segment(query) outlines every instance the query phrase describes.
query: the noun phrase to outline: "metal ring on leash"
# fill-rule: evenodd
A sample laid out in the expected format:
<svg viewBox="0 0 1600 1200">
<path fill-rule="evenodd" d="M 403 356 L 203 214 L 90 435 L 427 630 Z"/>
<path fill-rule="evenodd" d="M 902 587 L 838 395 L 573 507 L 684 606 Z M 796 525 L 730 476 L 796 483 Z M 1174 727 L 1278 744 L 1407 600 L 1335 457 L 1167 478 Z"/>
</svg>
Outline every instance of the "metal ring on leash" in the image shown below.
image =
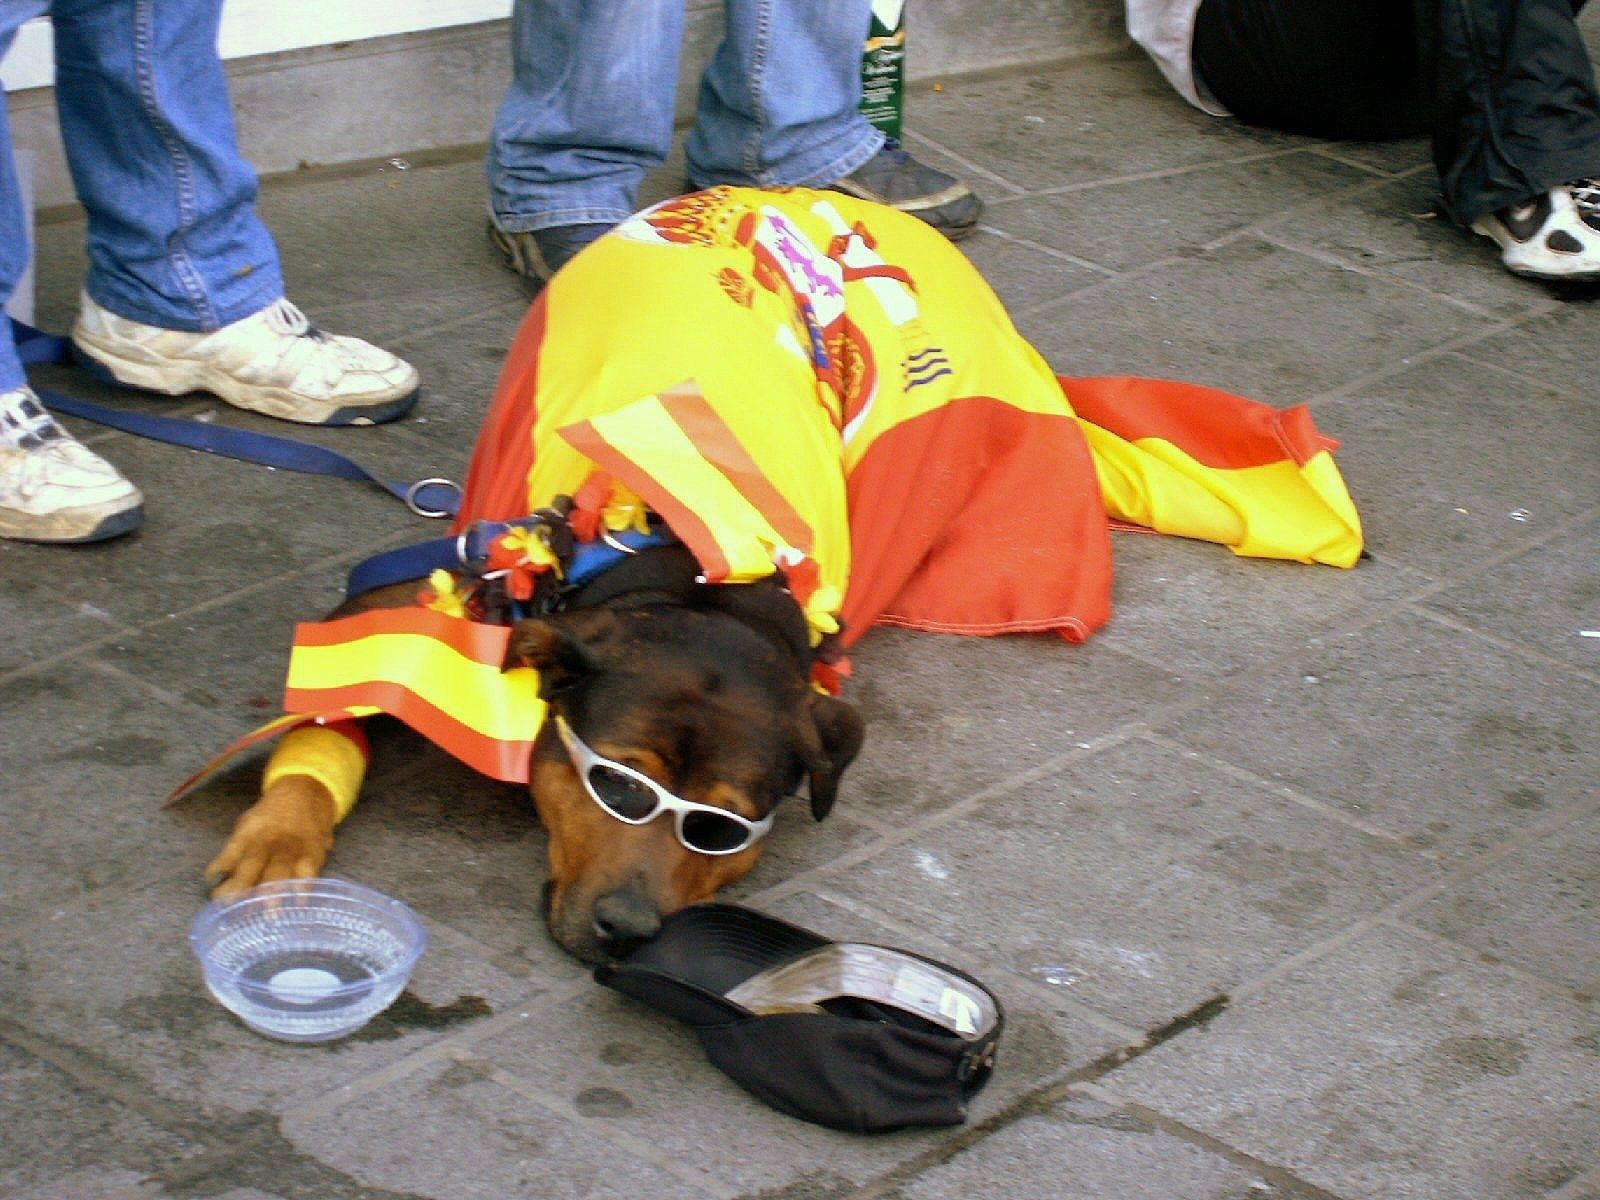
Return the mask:
<svg viewBox="0 0 1600 1200">
<path fill-rule="evenodd" d="M 453 512 L 447 509 L 425 509 L 418 503 L 417 497 L 423 488 L 432 485 L 440 485 L 452 489 L 459 500 L 463 493 L 462 485 L 442 477 L 430 477 L 414 482 L 408 486 L 402 498 L 407 507 L 418 516 L 433 519 L 451 517 Z"/>
</svg>

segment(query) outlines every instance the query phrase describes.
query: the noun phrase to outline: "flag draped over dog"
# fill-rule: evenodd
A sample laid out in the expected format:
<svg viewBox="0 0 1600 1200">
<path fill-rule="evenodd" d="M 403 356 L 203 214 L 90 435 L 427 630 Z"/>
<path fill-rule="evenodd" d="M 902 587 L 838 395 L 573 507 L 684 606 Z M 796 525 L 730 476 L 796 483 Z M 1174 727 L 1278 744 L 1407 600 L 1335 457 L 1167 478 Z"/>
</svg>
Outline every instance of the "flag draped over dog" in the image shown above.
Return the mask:
<svg viewBox="0 0 1600 1200">
<path fill-rule="evenodd" d="M 1036 631 L 1081 641 L 1110 616 L 1112 521 L 1219 542 L 1242 554 L 1351 567 L 1362 549 L 1359 521 L 1324 439 L 1303 408 L 1283 411 L 1194 385 L 1130 378 L 1059 378 L 1013 327 L 999 301 L 955 247 L 915 218 L 831 192 L 720 188 L 670 200 L 634 217 L 587 250 L 548 284 L 518 331 L 472 457 L 459 522 L 516 519 L 604 474 L 633 492 L 693 551 L 709 584 L 737 585 L 783 569 L 817 636 L 840 629 L 846 644 L 876 624 L 976 635 Z M 302 627 L 291 664 L 287 707 L 307 713 L 370 705 L 399 716 L 487 774 L 519 780 L 542 710 L 524 672 L 500 673 L 499 640 L 439 626 L 471 623 L 420 609 Z"/>
</svg>

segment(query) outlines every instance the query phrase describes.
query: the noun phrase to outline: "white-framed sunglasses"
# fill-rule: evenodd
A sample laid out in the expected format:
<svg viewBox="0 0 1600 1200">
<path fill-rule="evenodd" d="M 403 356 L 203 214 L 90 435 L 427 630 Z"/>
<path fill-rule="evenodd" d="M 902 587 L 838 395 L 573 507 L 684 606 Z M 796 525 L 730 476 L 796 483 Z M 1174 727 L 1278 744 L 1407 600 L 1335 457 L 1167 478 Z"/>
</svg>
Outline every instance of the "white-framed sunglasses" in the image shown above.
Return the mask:
<svg viewBox="0 0 1600 1200">
<path fill-rule="evenodd" d="M 559 735 L 590 797 L 609 815 L 629 825 L 644 825 L 666 811 L 674 813 L 676 837 L 690 851 L 708 855 L 729 855 L 744 850 L 767 834 L 773 822 L 773 814 L 754 821 L 732 811 L 682 799 L 639 771 L 599 755 L 583 742 L 560 713 L 552 714 Z"/>
</svg>

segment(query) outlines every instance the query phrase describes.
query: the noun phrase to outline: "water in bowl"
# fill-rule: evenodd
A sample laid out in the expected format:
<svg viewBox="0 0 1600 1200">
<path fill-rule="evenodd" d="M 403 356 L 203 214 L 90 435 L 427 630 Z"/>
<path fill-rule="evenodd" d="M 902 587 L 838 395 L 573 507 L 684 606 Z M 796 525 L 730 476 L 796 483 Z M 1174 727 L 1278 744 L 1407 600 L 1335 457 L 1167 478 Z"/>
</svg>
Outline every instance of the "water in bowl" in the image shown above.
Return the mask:
<svg viewBox="0 0 1600 1200">
<path fill-rule="evenodd" d="M 206 979 L 217 999 L 257 1031 L 293 1041 L 321 1041 L 341 1036 L 393 1001 L 407 978 L 393 968 L 411 952 L 406 942 L 393 931 L 342 913 L 287 907 L 227 932 L 210 946 L 211 966 Z"/>
<path fill-rule="evenodd" d="M 245 965 L 240 974 L 241 982 L 261 989 L 254 993 L 258 1003 L 265 1007 L 279 1008 L 286 1013 L 311 1012 L 347 1003 L 363 990 L 352 985 L 375 982 L 378 973 L 357 955 L 320 949 L 307 949 L 269 953 Z"/>
</svg>

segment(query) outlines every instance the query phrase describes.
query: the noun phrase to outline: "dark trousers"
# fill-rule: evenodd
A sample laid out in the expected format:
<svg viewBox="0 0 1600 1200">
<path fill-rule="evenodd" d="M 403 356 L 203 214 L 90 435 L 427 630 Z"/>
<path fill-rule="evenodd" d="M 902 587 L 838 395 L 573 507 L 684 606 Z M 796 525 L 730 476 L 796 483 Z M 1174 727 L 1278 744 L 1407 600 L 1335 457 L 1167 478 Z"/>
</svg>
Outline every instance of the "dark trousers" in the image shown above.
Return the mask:
<svg viewBox="0 0 1600 1200">
<path fill-rule="evenodd" d="M 1575 19 L 1586 0 L 1362 0 L 1202 0 L 1194 34 L 1194 66 L 1203 83 L 1232 113 L 1247 122 L 1325 138 L 1378 139 L 1429 133 L 1447 210 L 1464 224 L 1575 179 L 1600 176 L 1600 100 L 1594 70 Z"/>
</svg>

